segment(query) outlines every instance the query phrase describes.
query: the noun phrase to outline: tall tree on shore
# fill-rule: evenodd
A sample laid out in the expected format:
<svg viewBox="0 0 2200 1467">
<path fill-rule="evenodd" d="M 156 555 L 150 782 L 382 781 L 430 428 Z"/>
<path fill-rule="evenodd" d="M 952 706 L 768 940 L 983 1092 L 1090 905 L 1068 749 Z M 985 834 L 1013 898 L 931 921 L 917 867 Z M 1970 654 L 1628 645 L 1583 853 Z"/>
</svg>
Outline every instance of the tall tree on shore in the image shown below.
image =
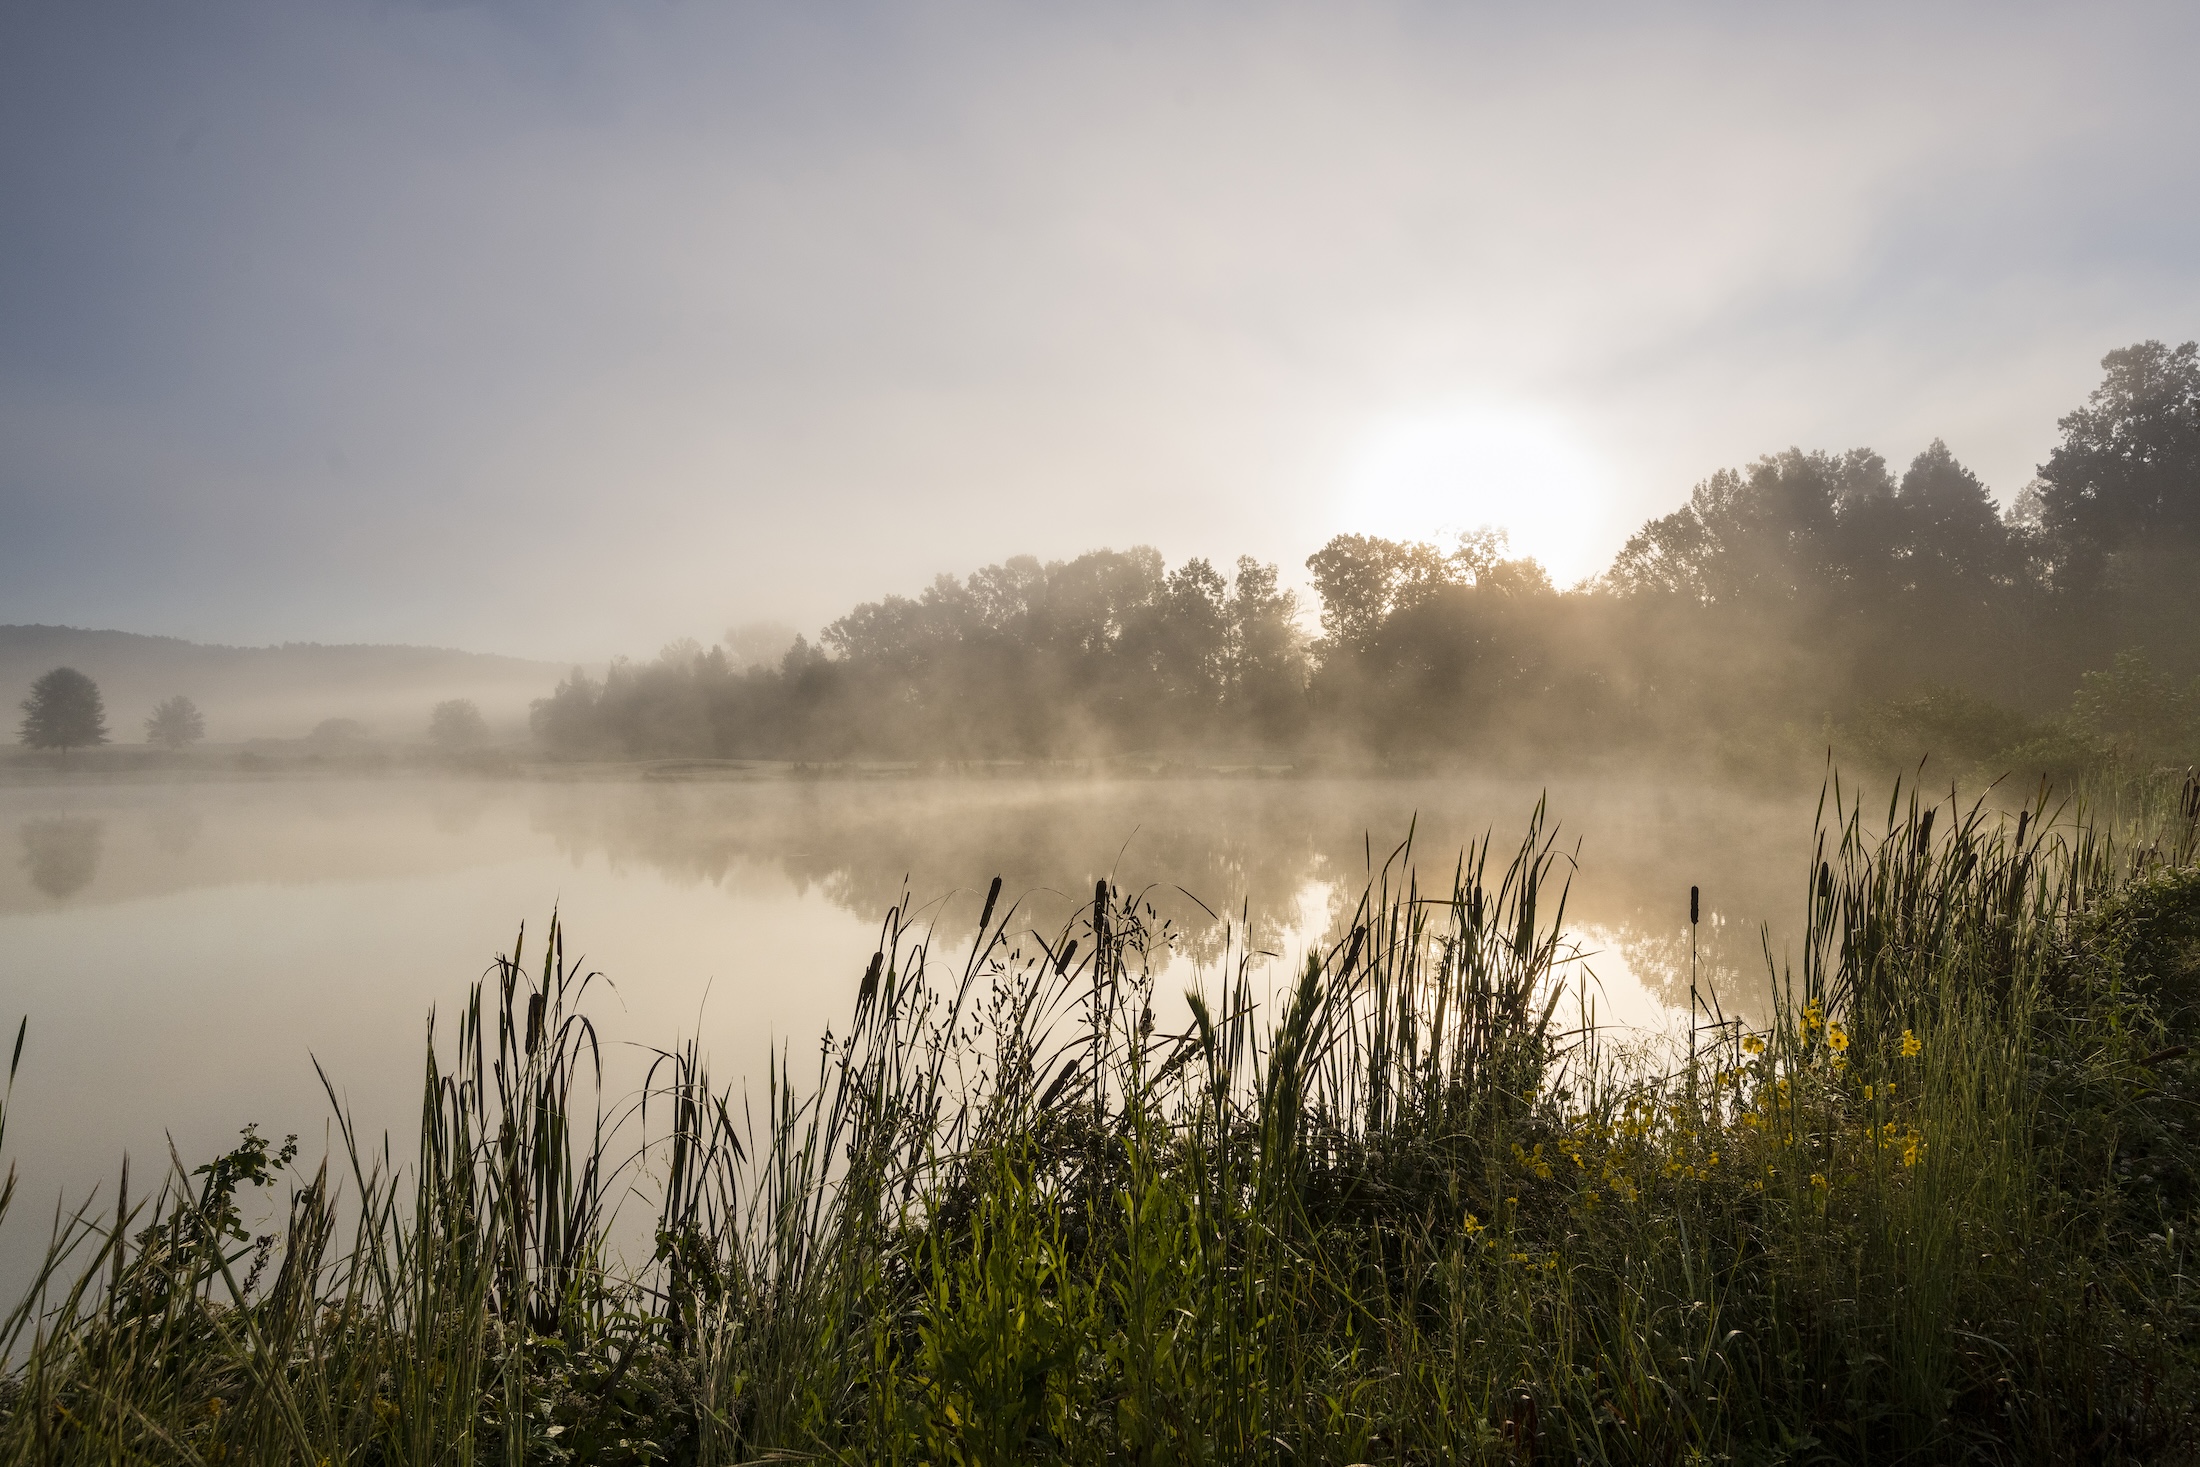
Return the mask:
<svg viewBox="0 0 2200 1467">
<path fill-rule="evenodd" d="M 193 701 L 186 696 L 178 695 L 161 702 L 146 721 L 146 742 L 177 750 L 203 738 L 205 733 L 203 716 Z"/>
<path fill-rule="evenodd" d="M 74 668 L 60 667 L 47 672 L 33 684 L 31 695 L 21 703 L 25 716 L 20 727 L 20 741 L 29 747 L 61 750 L 107 743 L 108 739 L 102 698 L 95 681 Z"/>
<path fill-rule="evenodd" d="M 2102 557 L 2168 540 L 2187 553 L 2200 538 L 2200 345 L 2189 341 L 2173 349 L 2153 339 L 2108 353 L 2103 359 L 2104 378 L 2086 404 L 2059 420 L 2063 438 L 2040 469 L 2036 488 L 2041 520 L 2066 568 L 2088 573 Z"/>
</svg>

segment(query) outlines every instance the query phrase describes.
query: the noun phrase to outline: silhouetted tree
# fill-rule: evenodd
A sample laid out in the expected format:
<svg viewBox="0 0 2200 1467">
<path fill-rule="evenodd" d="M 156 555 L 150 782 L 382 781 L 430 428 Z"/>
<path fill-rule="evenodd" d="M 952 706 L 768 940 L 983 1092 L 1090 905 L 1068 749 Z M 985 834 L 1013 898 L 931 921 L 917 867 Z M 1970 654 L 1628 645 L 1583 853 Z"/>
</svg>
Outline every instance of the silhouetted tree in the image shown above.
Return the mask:
<svg viewBox="0 0 2200 1467">
<path fill-rule="evenodd" d="M 1838 455 L 1793 449 L 1761 458 L 1746 470 L 1720 470 L 1696 486 L 1686 507 L 1649 523 L 1626 543 L 1608 574 L 1608 581 L 1623 593 L 1674 595 L 1708 604 L 1771 607 L 1819 600 L 1880 560 L 1892 526 L 1887 510 L 1896 494 L 1882 457 L 1865 448 Z"/>
<path fill-rule="evenodd" d="M 1409 761 L 1510 748 L 1538 759 L 1672 747 L 1774 770 L 1829 730 L 1881 750 L 1961 746 L 1983 761 L 2022 747 L 2038 769 L 2171 757 L 2175 719 L 2199 716 L 2186 685 L 2200 658 L 2200 348 L 2144 343 L 2108 355 L 2103 385 L 2063 423 L 2064 440 L 2011 515 L 1937 438 L 1897 477 L 1877 451 L 1784 451 L 1704 477 L 1680 507 L 1641 526 L 1597 583 L 1560 593 L 1535 561 L 1509 557 L 1502 533 L 1483 529 L 1449 545 L 1340 534 L 1306 559 L 1321 619 L 1311 640 L 1274 567 L 1241 558 L 1229 578 L 1204 558 L 1169 567 L 1155 548 L 1099 549 L 1064 561 L 1020 556 L 860 605 L 770 664 L 766 638 L 729 635 L 725 648 L 676 643 L 649 663 L 616 662 L 599 682 L 576 672 L 530 714 L 537 740 L 562 758 L 689 754 L 796 759 L 1051 757 L 1257 745 L 1304 754 L 1368 749 Z M 2148 670 L 2086 676 L 2125 650 L 2144 654 Z"/>
<path fill-rule="evenodd" d="M 1937 582 L 1974 585 L 2004 582 L 2019 570 L 2012 551 L 2011 534 L 1985 485 L 1955 458 L 1942 440 L 1936 439 L 1907 468 L 1895 493 L 1900 513 L 1893 550 L 1902 567 L 1902 578 L 1910 589 L 1924 588 Z"/>
<path fill-rule="evenodd" d="M 2149 340 L 2109 353 L 2103 360 L 2104 378 L 2084 406 L 2059 420 L 2063 436 L 2027 493 L 2027 507 L 2038 520 L 2053 642 L 2063 646 L 2067 664 L 2096 667 L 2112 650 L 2140 648 L 2180 675 L 2200 670 L 2200 577 L 2193 573 L 2200 556 L 2200 347 L 2191 341 L 2173 349 Z"/>
<path fill-rule="evenodd" d="M 178 751 L 204 737 L 204 721 L 201 712 L 189 697 L 178 695 L 161 702 L 146 721 L 147 742 Z"/>
<path fill-rule="evenodd" d="M 1237 732 L 1273 746 L 1297 738 L 1303 724 L 1303 700 L 1309 677 L 1308 639 L 1299 626 L 1296 595 L 1279 589 L 1279 568 L 1244 555 L 1237 560 L 1231 595 L 1225 609 L 1228 632 L 1227 702 L 1234 711 Z"/>
<path fill-rule="evenodd" d="M 33 685 L 31 695 L 21 703 L 25 716 L 20 728 L 20 742 L 34 748 L 67 749 L 107 743 L 108 739 L 102 698 L 95 681 L 75 669 L 61 666 L 41 676 Z"/>
<path fill-rule="evenodd" d="M 2037 486 L 2042 523 L 2067 565 L 2082 569 L 2104 557 L 2164 535 L 2184 544 L 2200 539 L 2200 345 L 2190 341 L 2174 349 L 2152 340 L 2107 353 L 2101 363 L 2106 375 L 2084 405 L 2058 421 L 2064 437 L 2039 471 Z"/>
<path fill-rule="evenodd" d="M 534 738 L 554 755 L 569 758 L 586 758 L 605 752 L 607 740 L 599 710 L 604 687 L 589 677 L 584 670 L 577 668 L 561 681 L 550 697 L 533 701 L 528 721 Z"/>
<path fill-rule="evenodd" d="M 1322 603 L 1321 621 L 1325 653 L 1365 648 L 1389 616 L 1462 579 L 1462 568 L 1436 546 L 1421 542 L 1402 542 L 1356 534 L 1337 535 L 1305 562 Z"/>
<path fill-rule="evenodd" d="M 444 749 L 457 750 L 473 747 L 485 741 L 488 734 L 487 726 L 479 709 L 471 700 L 461 698 L 438 702 L 432 711 L 429 726 L 429 740 Z"/>
</svg>

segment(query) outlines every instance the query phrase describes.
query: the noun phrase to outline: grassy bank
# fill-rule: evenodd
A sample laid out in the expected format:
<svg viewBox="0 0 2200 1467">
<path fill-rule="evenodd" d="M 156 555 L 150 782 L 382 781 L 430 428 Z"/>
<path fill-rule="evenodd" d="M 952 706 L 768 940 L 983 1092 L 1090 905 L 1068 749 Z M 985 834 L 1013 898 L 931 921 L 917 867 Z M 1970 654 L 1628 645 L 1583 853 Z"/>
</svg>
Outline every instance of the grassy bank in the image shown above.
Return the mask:
<svg viewBox="0 0 2200 1467">
<path fill-rule="evenodd" d="M 1136 895 L 1103 885 L 1071 928 L 1037 936 L 993 895 L 967 948 L 888 916 L 849 1023 L 811 1056 L 780 1055 L 761 1095 L 717 1091 L 694 1049 L 662 1055 L 638 1098 L 599 1096 L 586 975 L 567 969 L 558 934 L 503 961 L 428 1049 L 417 1152 L 395 1159 L 360 1140 L 307 1177 L 264 1137 L 151 1186 L 136 1179 L 58 1228 L 45 1280 L 5 1321 L 0 1461 L 338 1463 L 742 1461 L 773 1457 L 908 1462 L 2183 1460 L 2200 1419 L 2200 1294 L 2187 1275 L 2199 1184 L 2200 790 L 2190 785 L 2107 826 L 2035 807 L 2012 819 L 1900 797 L 1881 813 L 1828 801 L 1804 940 L 1764 1032 L 1705 1018 L 1692 1059 L 1629 1050 L 1559 1004 L 1566 867 L 1540 818 L 1515 847 L 1470 849 L 1431 891 L 1397 861 L 1371 886 L 1342 939 L 1267 992 L 1245 955 L 1226 962 L 1180 1034 L 1156 1026 L 1151 978 L 1170 934 Z M 654 1257 L 619 1260 L 612 1213 L 654 1210 Z M 289 1187 L 287 1223 L 256 1239 L 242 1205 L 258 1186 Z"/>
</svg>

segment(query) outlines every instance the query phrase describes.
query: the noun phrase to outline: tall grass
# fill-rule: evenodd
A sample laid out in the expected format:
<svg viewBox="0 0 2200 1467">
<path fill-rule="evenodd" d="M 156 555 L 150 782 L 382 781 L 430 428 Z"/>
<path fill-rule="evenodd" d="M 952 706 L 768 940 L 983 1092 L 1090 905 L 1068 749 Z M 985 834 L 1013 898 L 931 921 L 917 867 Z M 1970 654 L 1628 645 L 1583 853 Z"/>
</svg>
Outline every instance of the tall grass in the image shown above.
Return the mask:
<svg viewBox="0 0 2200 1467">
<path fill-rule="evenodd" d="M 417 1153 L 400 1163 L 344 1130 L 345 1153 L 291 1190 L 280 1234 L 250 1238 L 238 1197 L 284 1177 L 291 1152 L 249 1131 L 231 1154 L 57 1222 L 42 1278 L 6 1322 L 0 1453 L 7 1461 L 346 1462 L 1187 1462 L 2138 1459 L 2175 1452 L 2195 1427 L 2200 1302 L 2187 1278 L 2196 1180 L 2190 1040 L 2200 1005 L 2200 789 L 2189 783 L 2135 832 L 2034 803 L 2012 818 L 1896 793 L 1883 820 L 1829 789 L 1797 962 L 1772 963 L 1777 1019 L 1761 1031 L 1713 1016 L 1686 1056 L 1633 1047 L 1566 1012 L 1565 862 L 1539 809 L 1518 846 L 1471 848 L 1429 889 L 1405 847 L 1373 878 L 1338 939 L 1268 992 L 1239 944 L 1174 1034 L 1156 1021 L 1154 983 L 1172 933 L 1142 897 L 1102 882 L 1075 923 L 1040 936 L 993 889 L 967 948 L 889 912 L 846 1028 L 825 1036 L 814 1070 L 781 1051 L 753 1102 L 714 1086 L 695 1046 L 658 1055 L 640 1097 L 608 1103 L 586 993 L 554 923 L 533 959 L 520 941 L 464 1004 L 448 1061 L 430 1032 Z M 638 1195 L 655 1210 L 650 1256 L 621 1259 L 611 1215 Z"/>
</svg>

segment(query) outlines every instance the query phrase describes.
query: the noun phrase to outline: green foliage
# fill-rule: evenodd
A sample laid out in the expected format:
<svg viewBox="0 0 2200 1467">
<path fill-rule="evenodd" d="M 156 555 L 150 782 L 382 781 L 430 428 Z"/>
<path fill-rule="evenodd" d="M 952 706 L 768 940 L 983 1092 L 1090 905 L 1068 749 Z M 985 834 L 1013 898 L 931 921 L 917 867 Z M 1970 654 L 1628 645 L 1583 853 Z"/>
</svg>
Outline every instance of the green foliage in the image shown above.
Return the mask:
<svg viewBox="0 0 2200 1467">
<path fill-rule="evenodd" d="M 2143 653 L 2130 651 L 2118 654 L 2109 668 L 2085 674 L 2074 698 L 2070 720 L 2075 731 L 2098 742 L 2115 760 L 2128 767 L 2146 769 L 2161 765 L 2189 765 L 2200 761 L 2200 677 L 2182 686 L 2166 675 L 2157 674 Z"/>
<path fill-rule="evenodd" d="M 2044 780 L 2059 788 L 2145 779 L 2156 771 L 2184 769 L 2200 763 L 2200 678 L 2184 686 L 2155 671 L 2142 652 L 2119 653 L 2108 668 L 2084 673 L 2065 715 L 2037 720 L 1959 688 L 1929 687 L 1914 695 L 1863 706 L 1847 726 L 1832 731 L 1835 744 L 1872 767 L 1899 771 L 1931 759 L 1937 768 L 1982 784 L 2012 777 L 2024 786 Z"/>
<path fill-rule="evenodd" d="M 1991 765 L 1996 758 L 2036 737 L 2034 723 L 2019 713 L 1959 687 L 1929 687 L 1911 696 L 1893 699 L 1861 709 L 1844 742 L 1876 765 L 1900 769 L 1931 756 L 1949 768 L 1962 769 Z"/>
<path fill-rule="evenodd" d="M 66 1222 L 34 1297 L 5 1322 L 0 1461 L 347 1462 L 1296 1462 L 2178 1460 L 2200 1425 L 2200 1292 L 2192 1287 L 2200 1091 L 2200 784 L 2115 836 L 2082 813 L 1927 805 L 1897 789 L 1883 824 L 1831 789 L 1797 972 L 1781 971 L 1769 1027 L 1705 1026 L 1687 1056 L 1633 1053 L 1559 1015 L 1565 864 L 1540 815 L 1508 860 L 1474 848 L 1428 891 L 1401 847 L 1327 946 L 1264 1000 L 1244 951 L 1225 960 L 1179 1036 L 1156 1031 L 1151 979 L 1173 936 L 1138 899 L 1101 883 L 1088 912 L 1051 938 L 1027 932 L 996 886 L 962 961 L 891 913 L 845 1031 L 828 1035 L 811 1085 L 774 1060 L 753 1127 L 688 1049 L 658 1057 L 625 1138 L 605 1128 L 584 997 L 555 924 L 538 965 L 505 959 L 462 1009 L 454 1054 L 431 1042 L 417 1160 L 396 1176 L 347 1138 L 348 1200 L 322 1171 L 296 1180 L 281 1236 L 247 1242 L 236 1198 L 290 1162 L 257 1134 L 156 1194 Z M 617 1156 L 632 1154 L 658 1205 L 655 1257 L 628 1271 L 606 1244 Z"/>
</svg>

